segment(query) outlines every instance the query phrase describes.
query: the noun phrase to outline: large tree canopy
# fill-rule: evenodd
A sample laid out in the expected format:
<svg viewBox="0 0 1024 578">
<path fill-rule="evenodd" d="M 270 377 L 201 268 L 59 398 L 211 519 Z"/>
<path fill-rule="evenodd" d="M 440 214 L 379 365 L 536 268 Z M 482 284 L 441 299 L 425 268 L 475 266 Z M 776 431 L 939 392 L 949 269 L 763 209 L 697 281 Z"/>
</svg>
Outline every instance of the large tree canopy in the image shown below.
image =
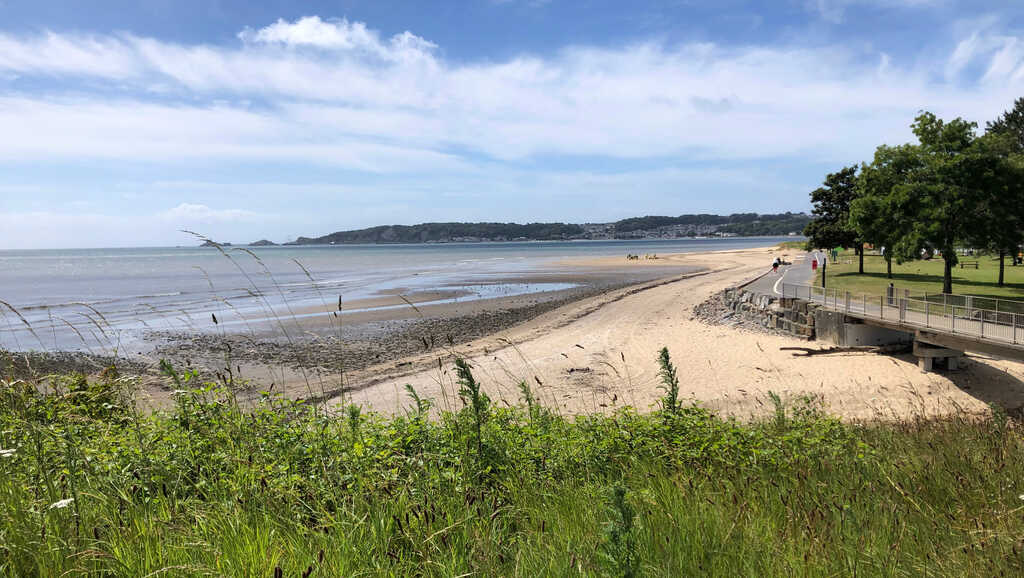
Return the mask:
<svg viewBox="0 0 1024 578">
<path fill-rule="evenodd" d="M 920 243 L 906 233 L 912 228 L 915 207 L 905 204 L 906 198 L 893 194 L 894 188 L 909 179 L 913 172 L 921 169 L 921 159 L 916 146 L 910 144 L 894 147 L 882 145 L 876 151 L 872 163 L 862 166 L 857 182 L 858 195 L 851 204 L 850 223 L 864 241 L 885 248 L 884 257 L 887 263 L 887 277 L 892 278 L 892 260 L 896 259 L 897 263 L 916 258 Z"/>
<path fill-rule="evenodd" d="M 810 246 L 821 248 L 844 247 L 854 247 L 861 256 L 860 270 L 863 274 L 863 257 L 862 244 L 858 239 L 858 232 L 850 223 L 850 205 L 859 193 L 856 186 L 857 178 L 857 166 L 846 167 L 835 173 L 828 174 L 822 186 L 810 193 L 814 207 L 812 211 L 814 218 L 803 231 Z"/>
<path fill-rule="evenodd" d="M 979 244 L 997 253 L 999 257 L 998 285 L 1004 285 L 1005 255 L 1015 256 L 1020 245 L 1024 239 L 1024 157 L 1024 97 L 1015 101 L 1014 107 L 987 125 L 987 146 L 995 154 L 1006 158 L 1008 170 L 1002 174 L 1003 178 L 998 178 L 988 197 L 983 213 L 988 224 L 978 230 Z"/>
<path fill-rule="evenodd" d="M 892 192 L 899 206 L 907 208 L 909 227 L 904 236 L 904 242 L 910 246 L 928 246 L 941 252 L 944 261 L 943 292 L 952 293 L 952 268 L 957 262 L 956 248 L 959 242 L 972 238 L 981 227 L 987 226 L 982 210 L 986 205 L 990 193 L 1006 173 L 1002 164 L 1006 160 L 996 153 L 989 139 L 978 139 L 975 134 L 976 124 L 959 118 L 946 122 L 926 111 L 917 117 L 911 128 L 920 141 L 915 149 L 919 157 L 920 167 L 909 172 L 905 179 L 894 187 Z"/>
<path fill-rule="evenodd" d="M 976 123 L 957 118 L 947 122 L 926 111 L 919 114 L 911 126 L 918 142 L 904 145 L 878 147 L 871 163 L 862 165 L 859 176 L 853 166 L 827 176 L 824 186 L 811 193 L 814 219 L 805 230 L 810 245 L 823 247 L 860 245 L 865 241 L 884 247 L 890 278 L 892 274 L 892 258 L 899 262 L 920 257 L 922 249 L 940 253 L 944 261 L 943 292 L 952 293 L 952 270 L 957 261 L 957 248 L 967 246 L 990 249 L 1000 255 L 999 284 L 1003 283 L 1003 256 L 1016 253 L 1024 237 L 1024 97 L 1016 101 L 1013 108 L 988 125 L 985 135 L 976 135 Z M 861 274 L 863 270 L 863 255 L 861 250 Z"/>
<path fill-rule="evenodd" d="M 1012 145 L 1016 152 L 1020 153 L 1024 152 L 1024 98 L 1018 98 L 1015 102 L 1013 108 L 1007 111 L 995 120 L 987 123 L 986 130 L 987 134 L 994 134 L 1005 135 L 1012 139 Z"/>
</svg>

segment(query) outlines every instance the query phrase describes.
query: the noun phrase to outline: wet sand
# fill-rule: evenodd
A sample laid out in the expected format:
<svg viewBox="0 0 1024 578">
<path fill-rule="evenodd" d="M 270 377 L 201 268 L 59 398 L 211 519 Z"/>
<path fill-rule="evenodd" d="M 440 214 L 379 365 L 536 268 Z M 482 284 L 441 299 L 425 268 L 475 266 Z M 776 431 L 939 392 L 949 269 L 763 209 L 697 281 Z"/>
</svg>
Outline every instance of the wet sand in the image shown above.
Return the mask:
<svg viewBox="0 0 1024 578">
<path fill-rule="evenodd" d="M 557 264 L 522 275 L 488 279 L 485 284 L 563 284 L 572 288 L 484 299 L 467 299 L 464 291 L 454 288 L 406 294 L 399 287 L 392 293 L 355 301 L 343 301 L 339 312 L 337 302 L 300 308 L 281 313 L 276 321 L 261 323 L 255 320 L 242 331 L 213 333 L 151 333 L 155 346 L 148 358 L 168 360 L 177 367 L 196 370 L 206 379 L 239 378 L 249 383 L 248 394 L 255 398 L 261 390 L 272 389 L 292 397 L 329 398 L 352 386 L 350 376 L 370 372 L 387 375 L 413 368 L 416 355 L 447 356 L 454 350 L 582 300 L 670 275 L 695 271 L 694 265 L 675 263 L 673 267 L 624 261 L 624 257 L 597 264 Z M 149 402 L 156 407 L 168 404 L 167 389 L 150 380 Z"/>
</svg>

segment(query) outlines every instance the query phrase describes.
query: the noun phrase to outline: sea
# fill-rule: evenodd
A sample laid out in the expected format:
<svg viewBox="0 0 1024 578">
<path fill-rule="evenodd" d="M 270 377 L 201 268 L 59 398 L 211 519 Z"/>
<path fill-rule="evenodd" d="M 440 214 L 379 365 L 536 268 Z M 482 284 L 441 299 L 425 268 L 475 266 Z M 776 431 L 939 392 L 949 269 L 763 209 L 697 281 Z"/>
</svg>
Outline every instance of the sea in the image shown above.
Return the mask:
<svg viewBox="0 0 1024 578">
<path fill-rule="evenodd" d="M 438 290 L 457 291 L 463 300 L 567 289 L 572 285 L 562 282 L 515 282 L 515 278 L 537 270 L 549 270 L 552 263 L 569 258 L 615 255 L 702 252 L 769 246 L 794 237 L 734 237 L 698 239 L 567 241 L 316 246 L 224 247 L 179 247 L 0 251 L 0 349 L 11 351 L 108 351 L 141 341 L 148 332 L 209 330 L 217 325 L 287 305 L 292 308 L 357 300 L 391 292 L 407 294 Z"/>
</svg>

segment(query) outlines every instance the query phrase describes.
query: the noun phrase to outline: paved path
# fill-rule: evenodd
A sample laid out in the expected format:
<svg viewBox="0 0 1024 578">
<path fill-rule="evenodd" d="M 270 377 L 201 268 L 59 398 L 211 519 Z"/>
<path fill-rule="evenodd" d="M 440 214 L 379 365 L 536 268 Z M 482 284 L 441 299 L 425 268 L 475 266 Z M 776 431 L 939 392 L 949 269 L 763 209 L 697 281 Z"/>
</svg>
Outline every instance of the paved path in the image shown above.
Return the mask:
<svg viewBox="0 0 1024 578">
<path fill-rule="evenodd" d="M 770 272 L 771 262 L 769 261 L 766 265 L 769 270 L 768 274 L 747 285 L 746 289 L 756 293 L 772 295 L 782 297 L 783 284 L 802 285 L 809 285 L 814 278 L 815 273 L 811 267 L 811 261 L 815 253 L 803 253 L 794 257 L 793 264 L 780 267 L 778 273 Z M 820 254 L 816 257 L 820 259 Z"/>
</svg>

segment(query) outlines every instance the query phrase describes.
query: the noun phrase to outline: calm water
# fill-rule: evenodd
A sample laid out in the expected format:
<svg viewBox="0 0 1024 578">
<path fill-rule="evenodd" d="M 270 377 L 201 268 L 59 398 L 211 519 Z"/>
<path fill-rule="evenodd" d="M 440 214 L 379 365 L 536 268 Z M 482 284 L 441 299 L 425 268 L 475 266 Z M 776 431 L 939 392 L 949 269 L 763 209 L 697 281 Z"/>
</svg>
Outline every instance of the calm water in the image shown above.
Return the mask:
<svg viewBox="0 0 1024 578">
<path fill-rule="evenodd" d="M 157 248 L 0 251 L 0 298 L 16 308 L 35 331 L 33 335 L 18 316 L 0 304 L 0 347 L 14 350 L 37 349 L 102 349 L 119 340 L 122 344 L 136 340 L 145 329 L 168 330 L 201 329 L 210 325 L 210 312 L 222 317 L 278 306 L 285 300 L 293 306 L 337 301 L 339 294 L 349 301 L 397 289 L 410 293 L 444 287 L 465 289 L 475 298 L 560 289 L 565 285 L 541 283 L 505 283 L 495 286 L 493 281 L 543 268 L 548 262 L 565 257 L 709 251 L 765 246 L 789 238 L 743 238 L 634 241 L 601 241 L 279 247 L 227 249 L 230 259 L 214 248 Z"/>
</svg>

